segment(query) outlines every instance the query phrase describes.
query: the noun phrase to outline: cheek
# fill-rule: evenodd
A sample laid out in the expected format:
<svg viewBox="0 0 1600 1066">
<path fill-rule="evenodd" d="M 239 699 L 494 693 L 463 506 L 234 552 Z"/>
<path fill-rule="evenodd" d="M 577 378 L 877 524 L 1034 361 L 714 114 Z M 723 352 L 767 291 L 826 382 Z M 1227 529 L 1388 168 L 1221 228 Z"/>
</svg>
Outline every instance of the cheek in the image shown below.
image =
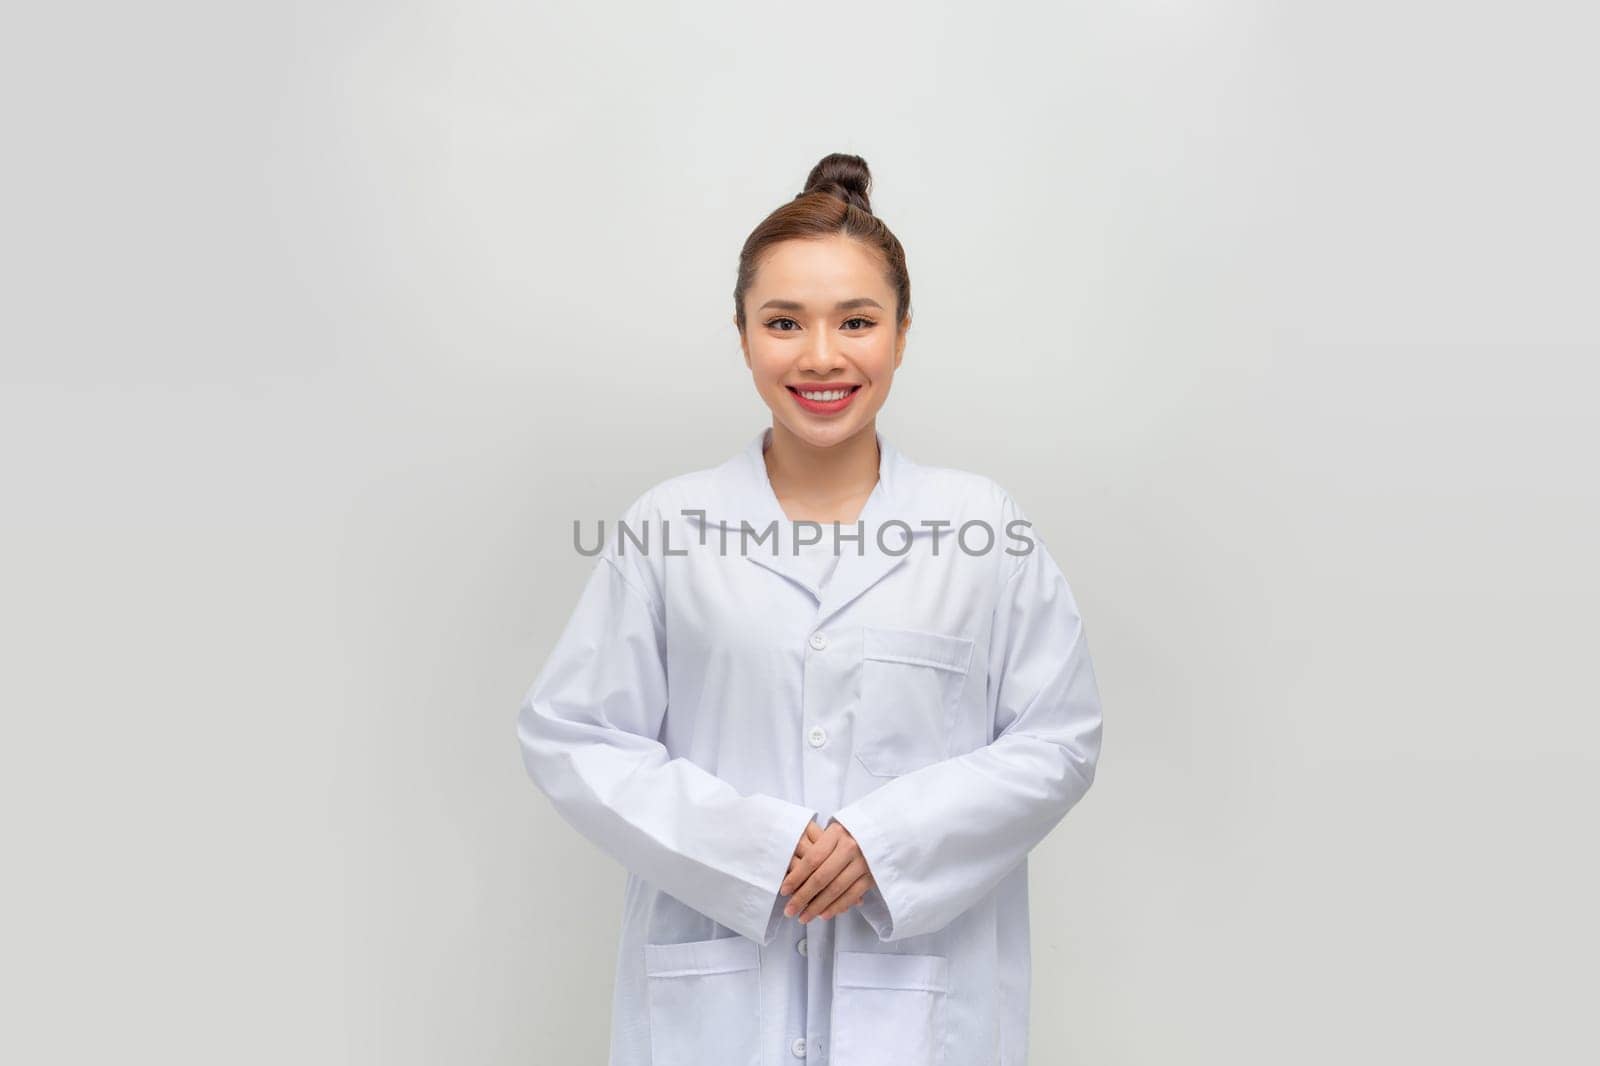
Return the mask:
<svg viewBox="0 0 1600 1066">
<path fill-rule="evenodd" d="M 752 360 L 752 375 L 755 385 L 755 391 L 770 395 L 776 392 L 782 392 L 782 386 L 777 369 Z"/>
<path fill-rule="evenodd" d="M 764 351 L 759 344 L 753 343 L 750 346 L 750 363 L 753 376 L 758 387 L 767 390 L 778 388 L 784 364 Z"/>
<path fill-rule="evenodd" d="M 894 358 L 895 346 L 892 337 L 887 339 L 875 339 L 858 351 L 858 362 L 862 369 L 875 381 L 884 381 L 894 373 Z"/>
</svg>

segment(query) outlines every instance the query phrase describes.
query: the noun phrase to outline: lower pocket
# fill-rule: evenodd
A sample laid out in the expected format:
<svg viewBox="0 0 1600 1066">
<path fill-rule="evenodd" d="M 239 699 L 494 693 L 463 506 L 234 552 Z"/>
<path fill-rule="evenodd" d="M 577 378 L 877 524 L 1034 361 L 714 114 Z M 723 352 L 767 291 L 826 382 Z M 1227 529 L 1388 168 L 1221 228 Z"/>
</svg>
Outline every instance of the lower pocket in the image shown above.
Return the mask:
<svg viewBox="0 0 1600 1066">
<path fill-rule="evenodd" d="M 839 951 L 835 957 L 831 1029 L 833 1066 L 944 1066 L 946 1000 L 949 986 L 947 956 L 873 952 Z"/>
<path fill-rule="evenodd" d="M 709 940 L 674 944 L 648 944 L 644 946 L 653 1066 L 759 1066 L 760 1017 L 759 944 L 738 935 Z"/>
</svg>

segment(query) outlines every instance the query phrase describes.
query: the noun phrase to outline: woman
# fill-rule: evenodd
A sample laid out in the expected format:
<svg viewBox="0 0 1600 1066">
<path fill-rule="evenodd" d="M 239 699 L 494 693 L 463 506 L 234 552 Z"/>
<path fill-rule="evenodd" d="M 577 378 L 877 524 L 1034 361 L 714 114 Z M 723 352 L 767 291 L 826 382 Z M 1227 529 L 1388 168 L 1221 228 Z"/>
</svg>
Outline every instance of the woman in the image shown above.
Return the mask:
<svg viewBox="0 0 1600 1066">
<path fill-rule="evenodd" d="M 1026 1061 L 1030 971 L 1027 854 L 1090 788 L 1100 747 L 1101 707 L 1079 613 L 1069 586 L 1016 503 L 989 477 L 911 462 L 875 428 L 910 329 L 909 282 L 901 244 L 870 210 L 868 168 L 858 156 L 832 154 L 813 168 L 803 192 L 762 221 L 743 246 L 733 317 L 748 368 L 773 417 L 740 453 L 719 466 L 670 478 L 635 498 L 603 545 L 575 612 L 519 710 L 518 735 L 527 771 L 565 819 L 628 869 L 612 1013 L 610 1066 L 777 1066 L 799 1060 L 845 1066 L 1019 1066 Z"/>
</svg>

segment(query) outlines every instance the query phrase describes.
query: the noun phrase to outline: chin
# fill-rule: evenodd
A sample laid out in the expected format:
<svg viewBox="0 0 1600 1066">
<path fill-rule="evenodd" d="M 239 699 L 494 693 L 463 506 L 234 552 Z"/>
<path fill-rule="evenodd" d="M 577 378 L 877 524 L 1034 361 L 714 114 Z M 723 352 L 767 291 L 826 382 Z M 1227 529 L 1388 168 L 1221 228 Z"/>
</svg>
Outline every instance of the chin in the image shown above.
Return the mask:
<svg viewBox="0 0 1600 1066">
<path fill-rule="evenodd" d="M 853 419 L 850 424 L 834 423 L 824 426 L 797 425 L 792 421 L 786 419 L 785 424 L 792 434 L 814 447 L 822 448 L 834 446 L 856 435 L 865 424 Z"/>
</svg>

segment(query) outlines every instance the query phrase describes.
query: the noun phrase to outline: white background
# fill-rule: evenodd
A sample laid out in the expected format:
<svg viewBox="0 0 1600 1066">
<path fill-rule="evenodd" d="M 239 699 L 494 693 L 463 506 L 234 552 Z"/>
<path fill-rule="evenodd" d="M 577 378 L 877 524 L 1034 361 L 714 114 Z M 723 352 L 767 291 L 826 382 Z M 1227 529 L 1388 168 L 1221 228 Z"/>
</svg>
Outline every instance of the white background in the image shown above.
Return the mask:
<svg viewBox="0 0 1600 1066">
<path fill-rule="evenodd" d="M 9 14 L 0 45 L 3 533 L 4 1060 L 17 1063 L 603 1063 L 623 872 L 558 819 L 521 769 L 512 721 L 588 570 L 570 536 L 664 477 L 723 461 L 766 422 L 729 321 L 739 243 L 827 151 L 858 152 L 874 169 L 873 203 L 908 248 L 916 323 L 880 427 L 911 458 L 992 475 L 1028 508 L 1084 608 L 1105 702 L 1105 750 L 1096 787 L 1033 857 L 1035 1064 L 1596 1062 L 1597 784 L 1595 392 L 1600 276 L 1593 14 L 1581 3 L 670 4 L 433 3 L 44 4 Z"/>
</svg>

